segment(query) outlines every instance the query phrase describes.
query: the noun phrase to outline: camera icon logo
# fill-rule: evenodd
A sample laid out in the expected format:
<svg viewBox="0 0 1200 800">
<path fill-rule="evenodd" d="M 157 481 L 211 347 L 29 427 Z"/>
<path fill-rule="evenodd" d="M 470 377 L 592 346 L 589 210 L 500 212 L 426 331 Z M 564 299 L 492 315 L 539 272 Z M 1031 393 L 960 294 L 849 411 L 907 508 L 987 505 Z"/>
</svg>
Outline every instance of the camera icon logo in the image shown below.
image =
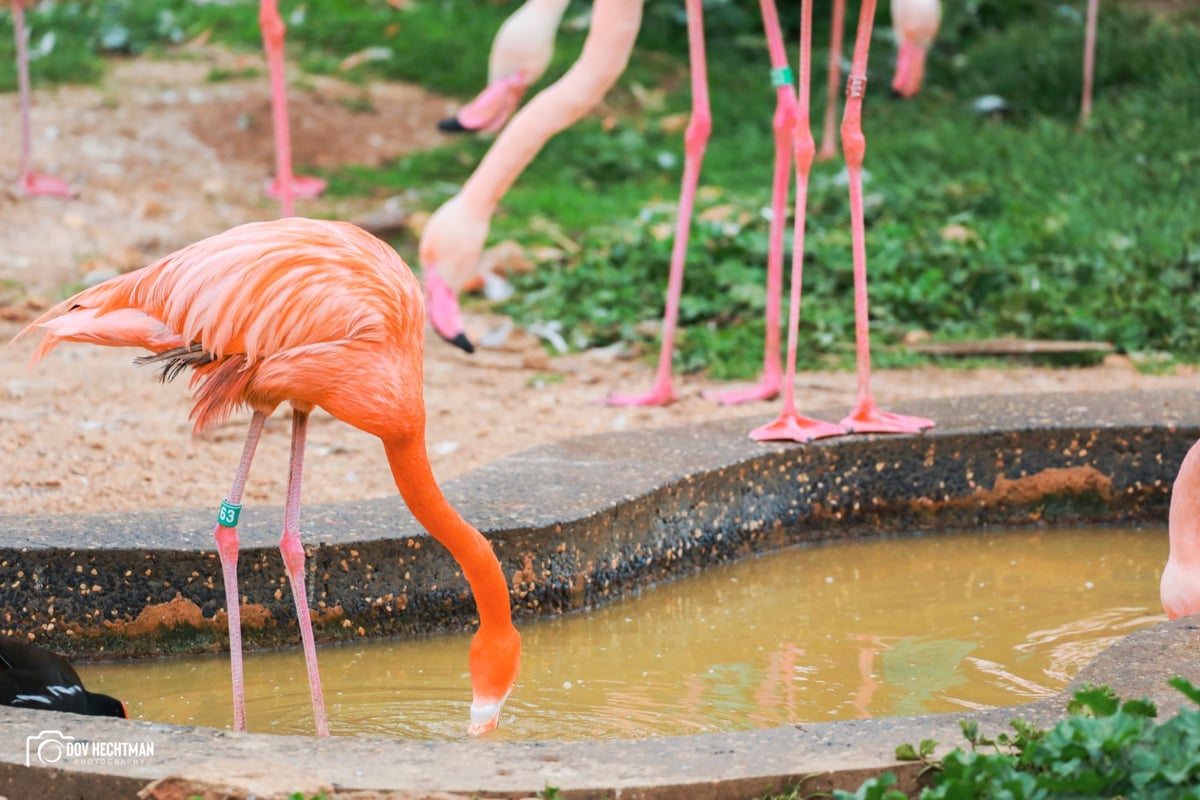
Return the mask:
<svg viewBox="0 0 1200 800">
<path fill-rule="evenodd" d="M 64 735 L 61 731 L 53 730 L 45 730 L 34 736 L 26 736 L 26 767 L 31 766 L 35 763 L 46 766 L 58 763 L 66 753 L 67 743 L 75 741 L 76 737 Z"/>
</svg>

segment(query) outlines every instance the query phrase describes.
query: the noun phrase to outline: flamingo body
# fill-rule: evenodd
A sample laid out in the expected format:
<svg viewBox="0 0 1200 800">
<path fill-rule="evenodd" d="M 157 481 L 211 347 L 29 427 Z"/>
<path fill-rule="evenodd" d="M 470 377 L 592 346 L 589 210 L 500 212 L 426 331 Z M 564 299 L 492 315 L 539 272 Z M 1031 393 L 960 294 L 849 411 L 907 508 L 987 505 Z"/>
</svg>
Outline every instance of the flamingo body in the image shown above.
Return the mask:
<svg viewBox="0 0 1200 800">
<path fill-rule="evenodd" d="M 1169 512 L 1169 556 L 1160 580 L 1160 599 L 1169 619 L 1200 613 L 1200 442 L 1196 442 L 1185 456 L 1173 486 Z"/>
<path fill-rule="evenodd" d="M 244 701 L 241 696 L 240 599 L 236 589 L 237 517 L 242 490 L 264 418 L 285 401 L 293 407 L 293 453 L 281 549 L 292 585 L 308 667 L 318 733 L 327 732 L 304 584 L 304 550 L 298 539 L 300 481 L 307 416 L 314 406 L 381 439 L 397 485 L 415 517 L 455 555 L 475 595 L 481 623 L 470 649 L 473 699 L 469 732 L 481 733 L 496 727 L 500 710 L 517 676 L 521 639 L 512 625 L 507 582 L 489 543 L 449 505 L 434 481 L 424 444 L 425 414 L 422 391 L 423 309 L 420 284 L 400 257 L 385 243 L 349 223 L 292 218 L 243 225 L 188 246 L 148 266 L 92 287 L 50 309 L 18 335 L 40 327 L 48 334 L 34 356 L 40 359 L 61 340 L 146 348 L 156 354 L 142 360 L 162 364 L 166 378 L 190 367 L 196 402 L 191 414 L 196 433 L 211 429 L 243 405 L 255 410 L 242 461 L 214 532 L 225 576 L 235 697 L 235 728 L 244 729 Z"/>
<path fill-rule="evenodd" d="M 927 52 L 935 38 L 940 24 L 941 8 L 940 0 L 891 0 L 890 6 L 894 32 L 899 48 L 892 86 L 893 91 L 901 97 L 910 98 L 919 91 L 923 78 Z"/>
</svg>

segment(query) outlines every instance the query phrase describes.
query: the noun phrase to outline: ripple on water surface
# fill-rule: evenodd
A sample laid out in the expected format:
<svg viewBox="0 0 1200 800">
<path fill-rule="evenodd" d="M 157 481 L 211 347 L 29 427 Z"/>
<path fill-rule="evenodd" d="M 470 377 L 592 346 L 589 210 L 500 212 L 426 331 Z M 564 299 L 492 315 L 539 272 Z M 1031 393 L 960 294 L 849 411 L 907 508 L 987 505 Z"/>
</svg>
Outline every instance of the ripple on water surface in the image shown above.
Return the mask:
<svg viewBox="0 0 1200 800">
<path fill-rule="evenodd" d="M 936 713 L 1024 702 L 1058 692 L 1096 654 L 1132 631 L 1164 619 L 1158 604 L 1158 579 L 1167 554 L 1166 529 L 1097 529 L 953 533 L 807 546 L 718 567 L 641 592 L 639 596 L 589 612 L 520 625 L 525 645 L 520 680 L 505 709 L 497 739 L 624 738 L 748 729 L 797 722 Z M 448 740 L 464 736 L 470 698 L 466 634 L 317 648 L 333 733 Z M 138 719 L 228 728 L 232 710 L 226 655 L 81 666 L 88 688 L 122 697 Z M 245 666 L 250 730 L 277 733 L 311 733 L 313 720 L 301 652 L 248 653 Z"/>
</svg>

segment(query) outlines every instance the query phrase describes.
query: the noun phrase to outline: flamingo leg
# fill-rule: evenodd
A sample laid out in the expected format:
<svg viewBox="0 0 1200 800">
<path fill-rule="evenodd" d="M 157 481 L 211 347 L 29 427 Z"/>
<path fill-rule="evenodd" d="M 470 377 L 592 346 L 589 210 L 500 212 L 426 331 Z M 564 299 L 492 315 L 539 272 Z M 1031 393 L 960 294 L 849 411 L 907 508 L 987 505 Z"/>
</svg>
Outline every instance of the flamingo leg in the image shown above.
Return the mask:
<svg viewBox="0 0 1200 800">
<path fill-rule="evenodd" d="M 280 550 L 288 575 L 295 603 L 307 668 L 317 734 L 323 736 L 330 735 L 328 727 L 315 647 L 304 576 L 306 555 L 299 537 L 299 514 L 302 472 L 308 413 L 294 409 L 288 486 L 284 520 L 284 529 L 280 542 Z"/>
<path fill-rule="evenodd" d="M 794 391 L 802 281 L 808 181 L 815 152 L 815 145 L 811 131 L 809 99 L 811 64 L 811 22 L 812 0 L 802 0 L 799 90 L 798 100 L 793 117 L 794 133 L 792 138 L 795 158 L 796 188 L 786 367 L 786 376 L 783 382 L 783 406 L 777 419 L 752 431 L 749 436 L 757 441 L 772 440 L 807 441 L 846 433 L 843 427 L 800 415 L 795 406 Z M 768 25 L 768 39 L 773 51 L 783 52 L 782 38 L 773 0 L 763 0 L 764 21 L 768 21 L 767 5 L 771 5 Z"/>
<path fill-rule="evenodd" d="M 59 178 L 35 172 L 32 166 L 32 139 L 30 115 L 31 95 L 26 34 L 23 12 L 23 0 L 13 0 L 12 7 L 14 35 L 16 48 L 21 117 L 21 141 L 19 167 L 19 188 L 24 195 L 41 196 L 74 197 L 74 193 L 69 184 Z"/>
<path fill-rule="evenodd" d="M 662 342 L 655 379 L 650 391 L 645 394 L 610 393 L 606 400 L 607 404 L 623 406 L 666 405 L 675 400 L 671 377 L 674 343 L 690 227 L 702 161 L 711 131 L 711 114 L 708 95 L 701 0 L 686 0 L 693 105 L 691 117 L 685 133 L 685 161 L 671 259 L 665 311 L 662 326 Z"/>
<path fill-rule="evenodd" d="M 835 157 L 837 98 L 841 80 L 841 63 L 844 32 L 844 0 L 834 0 L 832 5 L 831 34 L 827 76 L 827 94 L 821 145 L 820 149 L 816 154 L 816 160 L 821 162 L 831 160 Z"/>
<path fill-rule="evenodd" d="M 721 392 L 706 392 L 704 396 L 726 405 L 773 398 L 779 394 L 782 377 L 780 367 L 780 312 L 783 277 L 783 240 L 786 222 L 786 208 L 790 177 L 792 138 L 796 123 L 796 101 L 774 0 L 761 0 L 762 15 L 767 36 L 772 68 L 771 73 L 777 94 L 777 103 L 773 121 L 775 155 L 767 265 L 767 300 L 763 371 L 757 384 L 745 389 Z"/>
<path fill-rule="evenodd" d="M 237 566 L 239 543 L 237 528 L 243 492 L 255 451 L 267 416 L 259 411 L 254 411 L 241 458 L 228 496 L 222 504 L 214 534 L 221 563 L 225 590 L 229 635 L 234 711 L 234 731 L 246 731 L 243 660 L 240 615 L 241 600 L 238 589 Z"/>
<path fill-rule="evenodd" d="M 881 411 L 877 406 L 870 389 L 870 348 L 865 236 L 862 193 L 862 170 L 866 144 L 861 124 L 861 114 L 867 79 L 867 62 L 876 1 L 863 0 L 850 76 L 847 85 L 847 98 L 841 129 L 842 144 L 847 166 L 851 212 L 855 316 L 857 378 L 857 401 L 853 411 L 839 423 L 852 432 L 915 433 L 933 426 L 933 420 Z"/>
<path fill-rule="evenodd" d="M 1099 6 L 1099 0 L 1088 0 L 1083 68 L 1083 82 L 1079 125 L 1085 125 L 1090 117 L 1092 105 L 1094 62 Z"/>
<path fill-rule="evenodd" d="M 268 189 L 269 195 L 280 200 L 282 216 L 288 217 L 293 215 L 293 198 L 310 199 L 319 196 L 327 184 L 322 178 L 293 175 L 284 58 L 284 41 L 286 27 L 279 13 L 276 0 L 260 0 L 260 24 L 271 82 L 273 126 L 276 149 L 276 177 Z"/>
</svg>

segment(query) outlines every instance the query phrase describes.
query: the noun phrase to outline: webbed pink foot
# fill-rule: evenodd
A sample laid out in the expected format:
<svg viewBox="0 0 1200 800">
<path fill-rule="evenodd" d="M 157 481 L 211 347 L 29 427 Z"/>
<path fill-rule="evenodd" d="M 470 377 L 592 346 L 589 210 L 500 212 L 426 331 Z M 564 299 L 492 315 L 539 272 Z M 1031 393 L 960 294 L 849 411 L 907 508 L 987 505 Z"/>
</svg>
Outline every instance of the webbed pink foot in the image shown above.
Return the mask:
<svg viewBox="0 0 1200 800">
<path fill-rule="evenodd" d="M 756 428 L 749 433 L 750 438 L 757 441 L 787 441 L 806 442 L 834 436 L 844 435 L 849 432 L 842 426 L 803 416 L 795 412 L 784 411 L 772 422 Z"/>
<path fill-rule="evenodd" d="M 314 199 L 319 197 L 327 187 L 327 180 L 313 176 L 293 175 L 291 182 L 291 194 L 293 198 L 306 199 Z M 278 177 L 267 187 L 267 194 L 274 199 L 281 199 L 281 191 Z"/>
<path fill-rule="evenodd" d="M 871 398 L 860 401 L 847 417 L 839 422 L 850 433 L 919 433 L 936 425 L 933 420 L 921 417 L 904 415 L 880 410 Z"/>
<path fill-rule="evenodd" d="M 656 381 L 649 392 L 642 394 L 630 394 L 618 392 L 610 392 L 603 402 L 609 406 L 667 406 L 677 399 L 669 379 Z"/>
<path fill-rule="evenodd" d="M 764 373 L 755 385 L 741 389 L 727 390 L 709 390 L 702 393 L 705 399 L 713 400 L 723 405 L 735 405 L 749 402 L 771 400 L 778 396 L 780 392 L 782 379 L 778 373 L 770 374 Z"/>
<path fill-rule="evenodd" d="M 68 198 L 75 198 L 75 192 L 66 181 L 56 177 L 34 172 L 29 172 L 20 177 L 20 189 L 23 194 L 29 196 L 50 196 Z"/>
</svg>

